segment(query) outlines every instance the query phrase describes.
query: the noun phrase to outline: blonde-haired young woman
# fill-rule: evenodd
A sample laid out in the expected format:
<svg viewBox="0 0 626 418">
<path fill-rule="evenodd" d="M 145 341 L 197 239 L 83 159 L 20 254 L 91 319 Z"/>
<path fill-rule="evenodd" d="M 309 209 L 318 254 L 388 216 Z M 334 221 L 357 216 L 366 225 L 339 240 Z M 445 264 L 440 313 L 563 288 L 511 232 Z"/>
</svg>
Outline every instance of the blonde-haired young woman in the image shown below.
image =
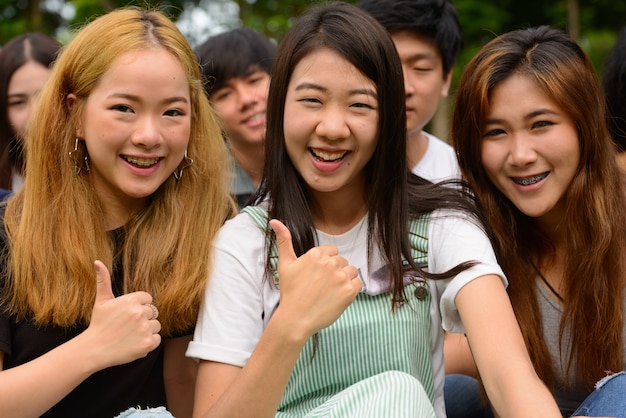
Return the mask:
<svg viewBox="0 0 626 418">
<path fill-rule="evenodd" d="M 86 26 L 62 52 L 42 93 L 28 138 L 26 182 L 23 189 L 8 201 L 4 213 L 0 334 L 0 406 L 1 416 L 112 416 L 131 407 L 167 406 L 177 417 L 190 415 L 196 364 L 183 356 L 192 332 L 211 263 L 210 250 L 215 233 L 234 208 L 228 192 L 226 149 L 204 92 L 196 57 L 182 34 L 162 12 L 126 8 L 106 14 Z"/>
</svg>

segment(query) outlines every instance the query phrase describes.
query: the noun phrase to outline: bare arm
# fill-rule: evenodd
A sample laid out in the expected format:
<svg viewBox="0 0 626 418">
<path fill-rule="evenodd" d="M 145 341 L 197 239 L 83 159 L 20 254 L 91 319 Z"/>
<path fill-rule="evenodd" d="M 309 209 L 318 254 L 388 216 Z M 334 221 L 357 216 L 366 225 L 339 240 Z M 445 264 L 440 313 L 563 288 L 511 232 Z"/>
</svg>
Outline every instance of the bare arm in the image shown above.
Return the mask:
<svg viewBox="0 0 626 418">
<path fill-rule="evenodd" d="M 99 268 L 96 300 L 89 327 L 78 336 L 34 360 L 14 368 L 0 371 L 0 414 L 3 418 L 16 417 L 38 417 L 53 406 L 93 373 L 108 367 L 129 362 L 145 356 L 160 344 L 160 325 L 158 321 L 149 319 L 152 315 L 152 309 L 143 305 L 152 301 L 151 296 L 143 291 L 113 298 L 109 274 L 102 262 L 96 262 Z M 5 355 L 0 352 L 2 361 Z"/>
<path fill-rule="evenodd" d="M 500 278 L 495 275 L 486 275 L 472 281 L 461 289 L 456 298 L 456 304 L 462 319 L 470 346 L 490 400 L 496 412 L 503 418 L 527 416 L 530 410 L 533 416 L 561 418 L 560 412 L 552 395 L 536 374 L 527 352 L 520 329 L 513 312 L 508 296 Z"/>
<path fill-rule="evenodd" d="M 334 322 L 354 299 L 362 287 L 356 268 L 348 265 L 345 259 L 337 255 L 337 248 L 329 246 L 316 247 L 299 258 L 295 257 L 289 231 L 280 222 L 272 220 L 271 224 L 277 235 L 280 281 L 280 304 L 270 320 L 251 356 L 243 368 L 216 362 L 204 361 L 200 364 L 196 388 L 194 417 L 274 417 L 281 398 L 302 348 L 311 335 Z"/>
<path fill-rule="evenodd" d="M 185 352 L 192 337 L 190 336 L 183 337 L 166 340 L 164 348 L 164 381 L 168 406 L 168 410 L 177 418 L 187 418 L 192 416 L 194 397 L 194 389 L 198 366 L 196 361 L 185 356 Z"/>
<path fill-rule="evenodd" d="M 444 339 L 444 352 L 445 370 L 446 374 L 462 374 L 474 377 L 478 377 L 478 371 L 471 352 L 467 339 L 464 334 L 446 332 Z"/>
</svg>

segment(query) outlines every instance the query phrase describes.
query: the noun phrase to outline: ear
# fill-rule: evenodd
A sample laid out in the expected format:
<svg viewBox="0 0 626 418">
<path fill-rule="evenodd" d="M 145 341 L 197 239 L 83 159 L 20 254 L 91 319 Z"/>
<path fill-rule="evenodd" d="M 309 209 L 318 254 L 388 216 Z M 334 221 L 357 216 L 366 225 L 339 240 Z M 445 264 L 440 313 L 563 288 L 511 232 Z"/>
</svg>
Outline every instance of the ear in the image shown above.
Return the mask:
<svg viewBox="0 0 626 418">
<path fill-rule="evenodd" d="M 441 97 L 444 98 L 448 96 L 449 91 L 452 79 L 452 75 L 453 71 L 452 68 L 448 73 L 444 75 L 443 81 L 441 89 Z"/>
<path fill-rule="evenodd" d="M 78 100 L 76 95 L 72 93 L 71 93 L 66 96 L 66 106 L 70 109 L 76 104 L 77 100 Z M 80 138 L 84 138 L 84 134 L 81 121 L 80 122 L 80 118 L 77 122 L 76 135 L 76 137 Z"/>
</svg>

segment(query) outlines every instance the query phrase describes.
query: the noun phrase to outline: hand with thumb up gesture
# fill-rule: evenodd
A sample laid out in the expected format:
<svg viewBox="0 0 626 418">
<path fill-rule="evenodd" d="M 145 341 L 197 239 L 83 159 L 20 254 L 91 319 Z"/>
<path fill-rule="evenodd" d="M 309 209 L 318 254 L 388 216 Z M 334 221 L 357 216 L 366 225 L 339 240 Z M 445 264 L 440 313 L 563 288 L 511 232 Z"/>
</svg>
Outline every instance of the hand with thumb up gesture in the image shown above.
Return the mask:
<svg viewBox="0 0 626 418">
<path fill-rule="evenodd" d="M 314 247 L 300 257 L 296 257 L 293 247 L 290 231 L 284 224 L 277 220 L 271 220 L 270 224 L 276 234 L 279 260 L 278 265 L 278 271 L 280 279 L 280 303 L 276 313 L 292 321 L 293 330 L 301 330 L 305 339 L 333 323 L 354 300 L 363 286 L 356 267 L 349 265 L 348 260 L 338 255 L 337 247 L 329 245 Z"/>
<path fill-rule="evenodd" d="M 152 299 L 151 295 L 145 292 L 134 292 L 115 298 L 112 291 L 110 274 L 105 265 L 100 261 L 95 262 L 97 286 L 96 297 L 89 326 L 82 336 L 93 344 L 93 351 L 98 369 L 126 363 L 144 357 L 158 346 L 162 340 L 159 334 L 161 327 L 159 322 L 156 318 L 158 311 L 151 303 Z"/>
</svg>

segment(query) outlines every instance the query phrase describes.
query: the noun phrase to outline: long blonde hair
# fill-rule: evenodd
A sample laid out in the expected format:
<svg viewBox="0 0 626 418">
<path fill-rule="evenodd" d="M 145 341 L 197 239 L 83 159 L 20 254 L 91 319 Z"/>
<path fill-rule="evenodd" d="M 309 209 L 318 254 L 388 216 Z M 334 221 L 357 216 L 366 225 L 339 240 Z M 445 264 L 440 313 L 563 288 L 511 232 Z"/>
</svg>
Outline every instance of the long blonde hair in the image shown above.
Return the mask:
<svg viewBox="0 0 626 418">
<path fill-rule="evenodd" d="M 9 244 L 5 308 L 20 319 L 31 317 L 38 324 L 52 324 L 65 327 L 89 321 L 95 296 L 94 260 L 99 259 L 112 269 L 114 245 L 104 226 L 104 207 L 94 188 L 90 174 L 85 172 L 76 174 L 69 152 L 74 149 L 76 128 L 85 100 L 114 60 L 128 51 L 154 47 L 164 48 L 179 60 L 189 80 L 192 111 L 188 156 L 194 161 L 178 182 L 171 175 L 150 198 L 145 208 L 133 215 L 125 228 L 125 242 L 121 252 L 124 268 L 124 292 L 142 290 L 151 293 L 159 309 L 163 335 L 167 336 L 189 330 L 194 326 L 211 265 L 211 248 L 215 234 L 234 209 L 227 182 L 228 162 L 227 151 L 214 115 L 204 92 L 197 60 L 185 37 L 162 12 L 123 7 L 105 15 L 85 26 L 62 52 L 54 67 L 49 82 L 43 90 L 27 141 L 27 164 L 24 189 L 8 201 L 5 218 Z M 67 106 L 66 99 L 71 92 L 79 98 L 71 108 Z"/>
</svg>

